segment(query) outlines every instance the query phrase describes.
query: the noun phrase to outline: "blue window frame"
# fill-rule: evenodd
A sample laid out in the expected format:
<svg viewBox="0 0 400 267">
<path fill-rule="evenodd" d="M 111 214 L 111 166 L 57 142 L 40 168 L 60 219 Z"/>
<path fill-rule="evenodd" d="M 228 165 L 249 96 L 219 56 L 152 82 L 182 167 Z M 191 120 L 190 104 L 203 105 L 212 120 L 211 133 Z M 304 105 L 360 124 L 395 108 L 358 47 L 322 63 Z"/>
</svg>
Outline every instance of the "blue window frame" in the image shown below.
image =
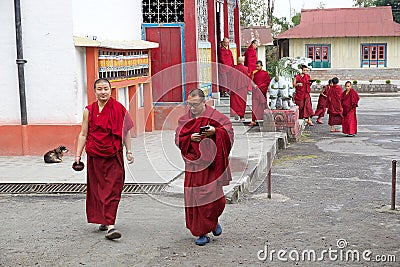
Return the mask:
<svg viewBox="0 0 400 267">
<path fill-rule="evenodd" d="M 368 44 L 361 44 L 361 67 L 368 67 L 366 68 L 375 67 L 386 67 L 387 63 L 387 44 L 385 43 L 372 43 Z"/>
<path fill-rule="evenodd" d="M 315 68 L 330 68 L 331 66 L 331 60 L 330 62 L 331 54 L 331 45 L 329 44 L 307 44 L 306 47 L 306 57 L 311 58 L 312 60 L 312 67 Z"/>
</svg>

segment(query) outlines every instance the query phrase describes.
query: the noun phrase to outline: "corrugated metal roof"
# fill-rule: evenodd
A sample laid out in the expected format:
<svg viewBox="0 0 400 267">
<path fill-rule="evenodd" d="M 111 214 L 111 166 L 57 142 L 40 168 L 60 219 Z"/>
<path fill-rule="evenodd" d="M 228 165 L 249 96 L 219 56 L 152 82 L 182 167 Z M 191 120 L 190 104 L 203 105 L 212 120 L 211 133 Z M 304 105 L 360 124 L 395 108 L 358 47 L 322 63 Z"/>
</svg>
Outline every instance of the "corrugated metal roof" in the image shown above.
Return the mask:
<svg viewBox="0 0 400 267">
<path fill-rule="evenodd" d="M 74 36 L 74 44 L 75 46 L 86 47 L 98 47 L 114 49 L 139 49 L 137 50 L 143 49 L 147 49 L 158 48 L 159 44 L 158 43 L 141 40 L 124 40 L 120 41 L 114 40 L 107 40 L 101 41 L 93 40 L 83 37 Z"/>
<path fill-rule="evenodd" d="M 273 43 L 271 31 L 272 30 L 268 27 L 258 26 L 255 26 L 251 27 L 241 28 L 241 45 L 244 46 L 249 46 L 252 40 L 256 39 L 259 41 L 259 45 L 272 45 Z"/>
<path fill-rule="evenodd" d="M 301 11 L 301 23 L 295 27 L 287 31 L 282 33 L 276 37 L 277 39 L 306 38 L 338 37 L 385 36 L 400 36 L 400 24 L 393 21 L 391 6 L 384 6 L 380 7 L 356 8 L 310 9 L 305 9 Z"/>
</svg>

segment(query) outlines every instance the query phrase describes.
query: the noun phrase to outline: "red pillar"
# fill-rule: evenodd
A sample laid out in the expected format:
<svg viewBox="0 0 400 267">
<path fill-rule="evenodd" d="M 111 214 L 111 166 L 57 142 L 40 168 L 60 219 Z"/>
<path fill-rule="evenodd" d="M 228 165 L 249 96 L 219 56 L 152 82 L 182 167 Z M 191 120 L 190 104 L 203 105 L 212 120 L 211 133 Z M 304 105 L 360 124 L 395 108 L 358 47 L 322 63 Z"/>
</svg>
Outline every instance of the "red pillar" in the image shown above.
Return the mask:
<svg viewBox="0 0 400 267">
<path fill-rule="evenodd" d="M 217 52 L 218 46 L 216 33 L 217 35 L 216 22 L 216 11 L 215 13 L 216 4 L 214 0 L 208 2 L 208 40 L 211 44 L 211 51 L 212 73 L 212 92 L 218 92 L 217 79 L 217 63 Z"/>
<path fill-rule="evenodd" d="M 234 11 L 234 25 L 235 41 L 237 49 L 237 57 L 240 57 L 241 55 L 241 40 L 240 23 L 239 6 L 238 2 Z"/>
<path fill-rule="evenodd" d="M 193 0 L 185 0 L 184 3 L 185 8 L 184 9 L 185 26 L 184 27 L 184 42 L 185 62 L 182 63 L 188 63 L 192 62 L 191 64 L 185 64 L 186 90 L 186 97 L 190 90 L 194 89 L 198 87 L 198 71 L 197 64 L 193 63 L 194 62 L 197 62 L 197 53 L 198 49 L 197 44 L 197 1 Z"/>
<path fill-rule="evenodd" d="M 224 1 L 224 7 L 223 5 L 224 12 L 223 10 L 224 16 L 224 37 L 225 37 L 229 38 L 229 34 L 228 19 L 228 5 L 227 1 Z M 233 42 L 233 40 L 230 40 L 230 42 Z"/>
</svg>

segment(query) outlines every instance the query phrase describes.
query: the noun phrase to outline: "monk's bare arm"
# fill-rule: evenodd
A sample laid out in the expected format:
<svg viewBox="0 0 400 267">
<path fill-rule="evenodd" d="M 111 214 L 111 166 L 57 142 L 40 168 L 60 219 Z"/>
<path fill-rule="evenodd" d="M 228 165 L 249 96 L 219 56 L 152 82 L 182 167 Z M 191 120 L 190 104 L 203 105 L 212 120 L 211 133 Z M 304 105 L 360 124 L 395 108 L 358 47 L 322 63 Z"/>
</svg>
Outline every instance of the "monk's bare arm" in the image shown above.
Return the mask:
<svg viewBox="0 0 400 267">
<path fill-rule="evenodd" d="M 131 163 L 133 163 L 134 159 L 133 154 L 131 150 L 131 138 L 130 131 L 128 131 L 125 136 L 125 140 L 124 138 L 123 143 L 125 145 L 126 149 L 126 157 L 128 161 L 129 165 Z"/>
<path fill-rule="evenodd" d="M 293 80 L 293 86 L 295 87 L 304 85 L 301 83 L 297 83 L 297 81 L 295 77 Z"/>
<path fill-rule="evenodd" d="M 83 151 L 84 145 L 85 147 L 88 131 L 88 118 L 89 112 L 86 108 L 84 111 L 82 123 L 81 130 L 78 137 L 78 141 L 77 148 L 75 156 L 75 161 L 78 162 L 80 161 L 81 155 Z"/>
</svg>

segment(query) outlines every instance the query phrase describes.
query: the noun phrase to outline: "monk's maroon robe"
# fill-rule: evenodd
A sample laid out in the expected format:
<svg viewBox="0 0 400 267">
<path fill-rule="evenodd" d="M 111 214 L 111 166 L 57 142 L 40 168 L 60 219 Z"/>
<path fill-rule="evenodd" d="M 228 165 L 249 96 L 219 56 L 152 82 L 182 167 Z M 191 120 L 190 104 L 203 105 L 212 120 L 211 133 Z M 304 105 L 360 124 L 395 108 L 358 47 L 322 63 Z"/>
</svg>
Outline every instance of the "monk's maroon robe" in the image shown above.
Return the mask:
<svg viewBox="0 0 400 267">
<path fill-rule="evenodd" d="M 256 48 L 255 50 L 251 44 L 247 49 L 244 54 L 245 58 L 244 65 L 248 67 L 250 73 L 253 73 L 254 70 L 256 70 L 256 63 L 258 59 L 257 58 L 257 53 Z"/>
<path fill-rule="evenodd" d="M 336 125 L 342 125 L 342 117 L 343 109 L 341 104 L 342 88 L 338 85 L 334 85 L 328 90 L 327 95 L 327 106 L 328 110 L 329 118 L 328 124 L 331 126 Z"/>
<path fill-rule="evenodd" d="M 314 116 L 314 112 L 312 108 L 312 106 L 310 94 L 311 90 L 310 87 L 311 83 L 309 82 L 310 78 L 311 77 L 307 74 L 301 75 L 303 74 L 299 74 L 295 75 L 296 83 L 302 83 L 302 86 L 296 86 L 295 90 L 294 99 L 295 104 L 299 107 L 299 118 L 301 119 L 308 118 L 312 116 Z"/>
<path fill-rule="evenodd" d="M 252 93 L 252 121 L 261 120 L 263 119 L 264 110 L 268 108 L 267 101 L 267 95 L 268 89 L 270 82 L 270 77 L 268 72 L 264 70 L 255 70 L 253 73 L 253 81 L 257 86 L 257 88 L 253 88 Z"/>
<path fill-rule="evenodd" d="M 218 57 L 219 63 L 218 67 L 219 75 L 219 83 L 221 91 L 225 92 L 229 91 L 229 78 L 231 70 L 231 69 L 234 65 L 234 61 L 232 52 L 230 49 L 223 46 L 220 46 L 218 52 Z"/>
<path fill-rule="evenodd" d="M 357 126 L 356 109 L 358 106 L 359 96 L 357 92 L 353 89 L 349 89 L 351 90 L 346 94 L 346 91 L 343 92 L 342 95 L 341 101 L 343 109 L 342 131 L 345 134 L 356 134 L 357 132 Z"/>
<path fill-rule="evenodd" d="M 238 115 L 240 117 L 244 117 L 246 106 L 247 97 L 247 93 L 251 88 L 251 81 L 249 75 L 248 68 L 242 64 L 237 64 L 233 69 L 231 73 L 231 83 L 230 90 L 231 88 L 230 101 L 230 116 Z"/>
<path fill-rule="evenodd" d="M 222 213 L 224 209 L 226 201 L 222 187 L 229 184 L 232 178 L 229 166 L 229 154 L 233 144 L 234 133 L 229 118 L 209 106 L 206 105 L 206 110 L 197 118 L 193 117 L 191 111 L 189 111 L 179 119 L 175 137 L 175 141 L 180 150 L 185 163 L 184 199 L 185 203 L 185 212 L 186 226 L 194 236 L 202 236 L 216 229 L 218 218 Z M 207 138 L 203 138 L 201 142 L 195 142 L 191 141 L 191 134 L 199 132 L 200 126 L 205 126 L 208 125 L 214 126 L 216 130 L 215 135 Z"/>
<path fill-rule="evenodd" d="M 326 110 L 326 102 L 327 102 L 326 98 L 327 98 L 326 94 L 328 90 L 329 86 L 327 85 L 328 86 L 324 86 L 322 91 L 319 96 L 316 110 L 315 111 L 315 116 L 317 116 L 320 118 L 324 117 Z"/>
<path fill-rule="evenodd" d="M 123 160 L 123 148 L 122 141 L 126 134 L 133 126 L 133 122 L 123 105 L 111 98 L 110 98 L 100 113 L 97 101 L 86 107 L 89 112 L 89 126 L 86 144 L 87 162 L 87 188 L 86 209 L 87 219 L 89 223 L 109 225 L 114 225 L 123 187 L 125 174 Z"/>
</svg>

